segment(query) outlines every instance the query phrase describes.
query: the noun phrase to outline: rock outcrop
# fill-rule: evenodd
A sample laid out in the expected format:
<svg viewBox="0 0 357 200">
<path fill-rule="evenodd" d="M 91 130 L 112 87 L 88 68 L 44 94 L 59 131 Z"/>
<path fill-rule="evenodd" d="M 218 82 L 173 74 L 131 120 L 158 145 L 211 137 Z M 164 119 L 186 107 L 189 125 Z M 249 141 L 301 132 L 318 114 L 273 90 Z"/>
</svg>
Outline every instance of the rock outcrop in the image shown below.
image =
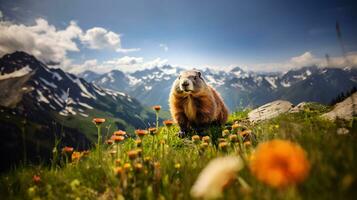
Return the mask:
<svg viewBox="0 0 357 200">
<path fill-rule="evenodd" d="M 322 115 L 322 117 L 332 120 L 338 119 L 351 120 L 355 117 L 357 116 L 357 92 L 355 92 L 349 97 L 343 101 L 339 103 L 338 103 L 334 106 L 333 110 L 329 112 Z"/>
<path fill-rule="evenodd" d="M 270 119 L 275 117 L 283 113 L 285 113 L 289 111 L 293 106 L 293 105 L 291 102 L 282 100 L 278 100 L 266 104 L 255 109 L 248 113 L 248 117 L 250 122 L 258 122 L 264 120 Z"/>
</svg>

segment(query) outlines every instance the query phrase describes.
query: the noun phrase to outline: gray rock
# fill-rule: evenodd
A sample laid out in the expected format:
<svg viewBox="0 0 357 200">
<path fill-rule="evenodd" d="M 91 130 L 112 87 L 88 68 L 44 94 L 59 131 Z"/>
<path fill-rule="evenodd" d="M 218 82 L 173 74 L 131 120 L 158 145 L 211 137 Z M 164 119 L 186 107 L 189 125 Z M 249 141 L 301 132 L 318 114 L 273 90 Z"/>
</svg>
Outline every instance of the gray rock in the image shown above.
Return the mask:
<svg viewBox="0 0 357 200">
<path fill-rule="evenodd" d="M 334 120 L 338 118 L 341 119 L 348 120 L 352 120 L 354 116 L 357 116 L 357 92 L 356 92 L 343 101 L 339 103 L 338 103 L 334 106 L 333 110 L 329 112 L 322 115 L 322 117 L 332 120 Z"/>
<path fill-rule="evenodd" d="M 264 105 L 255 109 L 248 113 L 248 117 L 250 122 L 256 122 L 265 120 L 273 118 L 283 113 L 285 113 L 289 111 L 293 106 L 293 104 L 288 101 L 281 100 L 277 100 Z"/>
<path fill-rule="evenodd" d="M 303 111 L 304 111 L 306 105 L 307 107 L 308 103 L 309 102 L 302 102 L 300 103 L 296 106 L 294 107 L 289 110 L 290 113 L 297 113 Z"/>
</svg>

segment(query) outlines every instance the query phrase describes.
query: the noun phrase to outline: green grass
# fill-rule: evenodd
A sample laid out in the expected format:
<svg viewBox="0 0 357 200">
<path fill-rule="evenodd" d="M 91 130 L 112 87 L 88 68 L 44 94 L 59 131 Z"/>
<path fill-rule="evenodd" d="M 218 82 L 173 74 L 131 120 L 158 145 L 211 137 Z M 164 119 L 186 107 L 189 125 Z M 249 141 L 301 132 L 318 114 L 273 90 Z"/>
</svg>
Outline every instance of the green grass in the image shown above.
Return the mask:
<svg viewBox="0 0 357 200">
<path fill-rule="evenodd" d="M 198 175 L 212 158 L 227 155 L 241 155 L 248 163 L 248 157 L 259 143 L 277 138 L 293 141 L 301 145 L 307 153 L 311 168 L 308 178 L 298 186 L 283 190 L 274 189 L 258 181 L 250 172 L 246 165 L 237 175 L 251 187 L 250 191 L 244 189 L 239 181 L 233 181 L 224 191 L 224 199 L 357 199 L 357 165 L 356 124 L 341 122 L 332 122 L 319 118 L 320 114 L 324 112 L 329 108 L 319 107 L 315 109 L 308 109 L 303 112 L 292 114 L 285 114 L 273 119 L 253 125 L 245 122 L 248 111 L 238 111 L 230 116 L 229 121 L 243 120 L 246 127 L 252 130 L 255 135 L 252 148 L 237 144 L 232 145 L 224 152 L 212 144 L 207 148 L 203 149 L 189 139 L 181 139 L 176 136 L 177 127 L 161 127 L 158 134 L 154 136 L 147 135 L 143 139 L 142 156 L 133 161 L 128 158 L 127 151 L 137 148 L 133 138 L 128 138 L 120 145 L 119 166 L 123 167 L 124 163 L 129 163 L 133 166 L 138 163 L 144 165 L 140 171 L 133 168 L 118 177 L 114 171 L 116 165 L 110 151 L 117 149 L 115 145 L 103 145 L 101 159 L 96 149 L 92 149 L 88 157 L 84 157 L 78 162 L 65 163 L 64 159 L 57 166 L 22 166 L 0 177 L 0 196 L 4 199 L 118 199 L 124 197 L 128 199 L 191 199 L 190 190 Z M 337 129 L 342 127 L 349 129 L 350 133 L 346 135 L 337 135 Z M 38 174 L 41 178 L 40 183 L 34 183 L 32 177 Z M 221 134 L 212 130 L 211 132 L 217 136 Z"/>
</svg>

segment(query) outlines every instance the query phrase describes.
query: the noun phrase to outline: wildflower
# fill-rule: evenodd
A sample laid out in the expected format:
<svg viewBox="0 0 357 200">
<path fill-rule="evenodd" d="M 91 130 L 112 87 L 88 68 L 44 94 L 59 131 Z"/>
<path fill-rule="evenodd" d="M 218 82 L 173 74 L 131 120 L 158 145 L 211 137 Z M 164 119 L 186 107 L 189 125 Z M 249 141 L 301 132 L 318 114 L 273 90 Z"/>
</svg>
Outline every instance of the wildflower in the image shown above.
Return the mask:
<svg viewBox="0 0 357 200">
<path fill-rule="evenodd" d="M 121 167 L 115 167 L 114 169 L 114 173 L 118 176 L 120 176 L 122 174 L 123 170 L 123 168 Z"/>
<path fill-rule="evenodd" d="M 236 123 L 232 125 L 232 129 L 234 130 L 239 128 L 240 126 L 240 125 Z"/>
<path fill-rule="evenodd" d="M 176 163 L 174 166 L 175 169 L 179 170 L 181 168 L 181 164 L 180 163 Z"/>
<path fill-rule="evenodd" d="M 202 141 L 208 143 L 210 142 L 210 137 L 208 136 L 204 136 L 203 138 L 202 136 Z"/>
<path fill-rule="evenodd" d="M 105 122 L 105 119 L 103 118 L 94 118 L 92 121 L 94 124 L 98 126 Z"/>
<path fill-rule="evenodd" d="M 111 145 L 115 142 L 111 139 L 107 139 L 109 140 L 106 140 L 106 144 Z"/>
<path fill-rule="evenodd" d="M 273 187 L 281 188 L 301 182 L 307 177 L 309 169 L 309 163 L 306 157 L 305 151 L 297 144 L 293 143 L 289 141 L 279 140 L 276 139 L 260 144 L 257 149 L 254 153 L 250 166 L 251 171 L 255 175 L 257 179 Z"/>
<path fill-rule="evenodd" d="M 128 152 L 128 156 L 130 160 L 133 160 L 137 158 L 138 154 L 137 150 L 132 150 Z"/>
<path fill-rule="evenodd" d="M 116 159 L 115 161 L 115 165 L 118 166 L 120 166 L 121 162 L 121 160 L 120 159 Z"/>
<path fill-rule="evenodd" d="M 194 135 L 191 137 L 192 141 L 197 142 L 201 139 L 200 138 L 198 135 Z"/>
<path fill-rule="evenodd" d="M 155 135 L 157 131 L 157 129 L 155 128 L 149 128 L 148 130 L 151 135 Z"/>
<path fill-rule="evenodd" d="M 226 142 L 226 139 L 222 138 L 218 138 L 218 142 L 221 143 L 222 142 Z"/>
<path fill-rule="evenodd" d="M 243 143 L 245 147 L 250 147 L 251 146 L 251 142 L 250 141 L 246 141 Z"/>
<path fill-rule="evenodd" d="M 202 149 L 206 149 L 209 145 L 208 143 L 204 142 L 200 144 L 200 148 Z"/>
<path fill-rule="evenodd" d="M 135 130 L 135 132 L 140 138 L 144 137 L 147 133 L 147 131 L 145 130 L 144 130 L 139 129 Z"/>
<path fill-rule="evenodd" d="M 80 187 L 80 181 L 77 179 L 73 179 L 75 180 L 71 181 L 70 185 L 72 190 L 76 190 L 78 187 L 79 185 Z"/>
<path fill-rule="evenodd" d="M 74 151 L 71 156 L 71 160 L 74 161 L 72 162 L 79 161 L 82 156 L 82 154 L 80 152 Z"/>
<path fill-rule="evenodd" d="M 33 181 L 35 184 L 39 184 L 41 181 L 41 177 L 38 175 L 34 175 L 32 179 L 33 179 Z"/>
<path fill-rule="evenodd" d="M 110 151 L 111 156 L 114 158 L 116 156 L 117 152 L 116 150 L 111 150 L 113 151 Z"/>
<path fill-rule="evenodd" d="M 154 108 L 153 109 L 157 112 L 161 110 L 161 106 L 160 105 L 156 105 L 152 107 Z"/>
<path fill-rule="evenodd" d="M 219 144 L 219 148 L 224 151 L 227 150 L 228 144 L 227 142 L 220 142 Z"/>
<path fill-rule="evenodd" d="M 165 140 L 160 140 L 160 142 L 158 142 L 162 145 L 163 145 L 165 144 Z"/>
<path fill-rule="evenodd" d="M 150 156 L 146 156 L 145 158 L 144 156 L 144 163 L 149 163 L 151 161 L 151 157 Z"/>
<path fill-rule="evenodd" d="M 249 130 L 245 130 L 238 133 L 244 138 L 250 135 L 251 133 L 251 131 Z"/>
<path fill-rule="evenodd" d="M 142 145 L 142 140 L 140 139 L 139 139 L 135 140 L 135 142 L 137 147 L 141 147 Z"/>
<path fill-rule="evenodd" d="M 229 140 L 233 143 L 238 142 L 238 136 L 235 134 L 233 134 L 229 136 Z"/>
<path fill-rule="evenodd" d="M 142 149 L 138 149 L 136 150 L 138 157 L 140 157 L 142 156 Z"/>
<path fill-rule="evenodd" d="M 174 123 L 174 121 L 170 120 L 164 120 L 163 123 L 166 127 L 171 127 Z"/>
<path fill-rule="evenodd" d="M 230 130 L 224 129 L 226 130 L 222 131 L 222 137 L 224 137 L 228 136 L 230 132 L 228 131 Z"/>
<path fill-rule="evenodd" d="M 128 171 L 129 170 L 131 169 L 131 164 L 129 163 L 125 163 L 123 166 L 124 170 Z"/>
<path fill-rule="evenodd" d="M 125 136 L 126 134 L 126 132 L 121 130 L 117 130 L 119 131 L 115 131 L 113 134 L 113 135 L 118 136 Z"/>
<path fill-rule="evenodd" d="M 124 140 L 126 138 L 123 136 L 118 136 L 114 135 L 110 138 L 116 143 L 118 143 Z"/>
<path fill-rule="evenodd" d="M 64 146 L 66 147 L 62 148 L 62 153 L 67 154 L 71 154 L 73 151 L 73 147 Z"/>
<path fill-rule="evenodd" d="M 89 150 L 86 150 L 82 152 L 82 155 L 85 157 L 89 156 L 90 152 Z"/>
<path fill-rule="evenodd" d="M 141 171 L 143 167 L 144 166 L 140 163 L 136 163 L 134 166 L 135 171 L 137 172 L 141 172 Z"/>
<path fill-rule="evenodd" d="M 243 162 L 240 157 L 236 156 L 229 156 L 225 157 L 216 158 L 210 161 L 206 167 L 202 170 L 193 186 L 192 187 L 190 193 L 192 197 L 198 198 L 209 199 L 218 198 L 222 196 L 223 189 L 236 177 L 236 173 L 243 168 Z"/>
</svg>

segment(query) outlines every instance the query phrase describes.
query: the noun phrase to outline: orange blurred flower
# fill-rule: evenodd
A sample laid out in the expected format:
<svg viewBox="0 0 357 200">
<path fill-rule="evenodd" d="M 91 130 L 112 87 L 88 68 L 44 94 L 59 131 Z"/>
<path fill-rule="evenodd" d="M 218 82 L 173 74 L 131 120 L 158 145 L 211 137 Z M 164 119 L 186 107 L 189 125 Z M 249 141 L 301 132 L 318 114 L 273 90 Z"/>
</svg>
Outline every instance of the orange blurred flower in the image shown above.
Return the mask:
<svg viewBox="0 0 357 200">
<path fill-rule="evenodd" d="M 173 125 L 174 123 L 174 121 L 172 120 L 164 120 L 163 123 L 165 126 L 169 127 Z"/>
<path fill-rule="evenodd" d="M 137 158 L 138 154 L 137 150 L 132 150 L 127 153 L 130 160 L 133 160 Z"/>
<path fill-rule="evenodd" d="M 157 129 L 153 127 L 154 128 L 149 128 L 148 130 L 151 135 L 155 135 L 157 131 Z"/>
<path fill-rule="evenodd" d="M 255 152 L 252 156 L 252 160 L 250 164 L 250 169 L 257 179 L 273 187 L 281 188 L 301 182 L 307 177 L 310 167 L 309 162 L 307 159 L 305 151 L 297 144 L 293 143 L 289 141 L 280 140 L 276 139 L 260 144 Z"/>
<path fill-rule="evenodd" d="M 160 105 L 157 105 L 153 106 L 153 109 L 158 112 L 159 111 L 161 110 L 161 106 Z"/>
<path fill-rule="evenodd" d="M 74 151 L 72 154 L 71 159 L 73 162 L 78 161 L 79 161 L 82 155 L 80 152 Z"/>
<path fill-rule="evenodd" d="M 118 143 L 124 140 L 126 138 L 123 136 L 118 136 L 114 135 L 111 137 L 111 141 L 112 140 L 116 143 Z"/>
<path fill-rule="evenodd" d="M 41 182 L 41 177 L 38 175 L 34 175 L 33 178 L 32 178 L 34 183 L 37 184 Z"/>
<path fill-rule="evenodd" d="M 200 140 L 200 136 L 198 135 L 194 135 L 191 137 L 192 141 L 199 141 Z"/>
<path fill-rule="evenodd" d="M 120 136 L 125 136 L 126 134 L 126 132 L 121 130 L 117 130 L 119 131 L 115 131 L 113 135 Z"/>
<path fill-rule="evenodd" d="M 66 147 L 62 148 L 62 153 L 66 153 L 71 154 L 73 151 L 74 150 L 73 147 L 64 146 Z"/>
<path fill-rule="evenodd" d="M 208 136 L 203 136 L 202 139 L 203 142 L 209 143 L 210 141 L 210 137 Z"/>
<path fill-rule="evenodd" d="M 98 125 L 100 125 L 105 122 L 105 119 L 103 118 L 95 118 L 91 121 L 95 124 Z"/>
<path fill-rule="evenodd" d="M 232 125 L 232 129 L 237 129 L 241 126 L 240 125 L 235 123 L 235 124 Z"/>
<path fill-rule="evenodd" d="M 111 145 L 112 145 L 114 141 L 112 139 L 108 139 L 107 141 L 106 139 L 106 144 Z"/>
<path fill-rule="evenodd" d="M 135 133 L 140 137 L 142 137 L 146 135 L 147 133 L 147 131 L 146 130 L 138 129 L 134 131 L 136 132 Z"/>
</svg>

